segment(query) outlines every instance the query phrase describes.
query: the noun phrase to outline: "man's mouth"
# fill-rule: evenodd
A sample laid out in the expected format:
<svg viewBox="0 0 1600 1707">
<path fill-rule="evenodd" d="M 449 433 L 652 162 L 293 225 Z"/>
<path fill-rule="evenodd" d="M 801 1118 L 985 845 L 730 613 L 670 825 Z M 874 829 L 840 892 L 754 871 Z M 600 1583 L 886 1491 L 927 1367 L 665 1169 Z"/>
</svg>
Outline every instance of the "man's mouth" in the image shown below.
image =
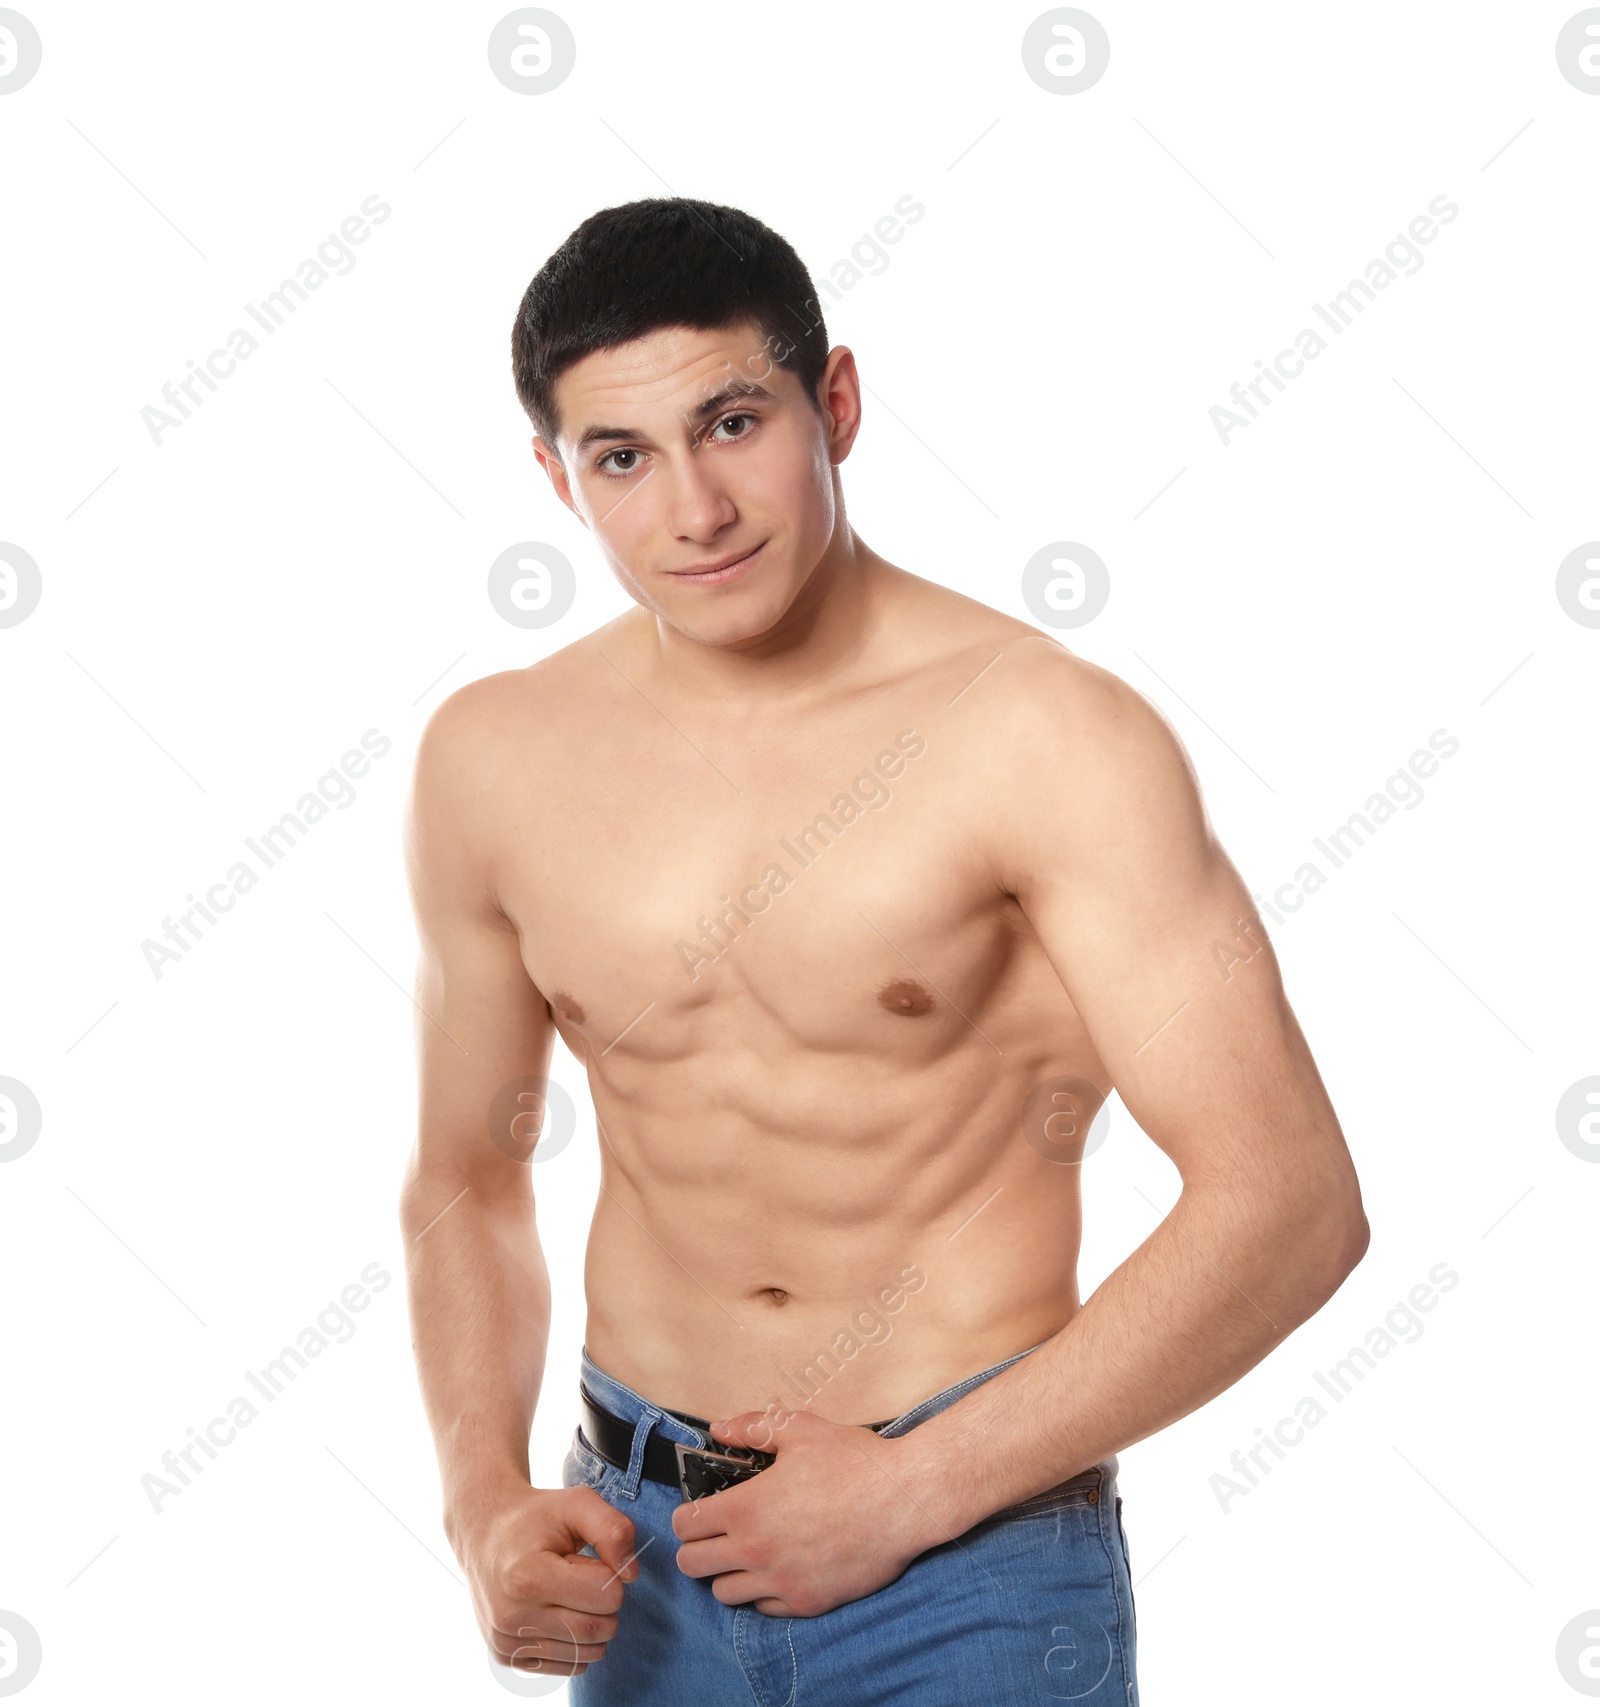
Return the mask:
<svg viewBox="0 0 1600 1707">
<path fill-rule="evenodd" d="M 766 542 L 736 557 L 714 560 L 710 566 L 669 572 L 673 578 L 685 584 L 704 585 L 722 584 L 738 579 L 746 573 L 759 557 Z"/>
</svg>

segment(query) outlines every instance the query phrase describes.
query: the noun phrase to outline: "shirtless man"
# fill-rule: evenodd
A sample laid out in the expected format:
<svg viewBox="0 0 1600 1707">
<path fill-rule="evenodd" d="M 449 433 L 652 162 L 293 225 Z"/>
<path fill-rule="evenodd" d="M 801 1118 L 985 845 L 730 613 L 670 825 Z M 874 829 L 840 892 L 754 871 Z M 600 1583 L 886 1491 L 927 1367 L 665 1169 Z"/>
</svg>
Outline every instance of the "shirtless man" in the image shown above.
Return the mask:
<svg viewBox="0 0 1600 1707">
<path fill-rule="evenodd" d="M 1037 629 L 886 562 L 847 521 L 840 473 L 863 417 L 854 355 L 828 345 L 809 276 L 788 244 L 748 214 L 674 197 L 608 209 L 582 224 L 528 286 L 513 333 L 515 375 L 537 459 L 638 607 L 536 664 L 471 683 L 440 706 L 420 742 L 407 847 L 420 934 L 421 1126 L 401 1205 L 419 1377 L 441 1464 L 444 1521 L 491 1651 L 522 1671 L 572 1675 L 572 1699 L 591 1704 L 1136 1702 L 1133 1613 L 1115 1455 L 1225 1390 L 1330 1297 L 1365 1252 L 1368 1227 L 1343 1137 L 1247 890 L 1214 835 L 1176 733 L 1138 692 Z M 556 1034 L 586 1069 L 600 1129 L 601 1189 L 587 1248 L 582 1393 L 557 1395 L 580 1419 L 559 1488 L 531 1485 L 527 1444 L 546 1359 L 550 1299 L 529 1161 Z M 1077 1294 L 1081 1165 L 1093 1117 L 1112 1088 L 1183 1179 L 1175 1207 L 1087 1300 Z M 942 349 L 963 426 L 1005 421 L 990 398 L 973 407 L 954 334 Z"/>
</svg>

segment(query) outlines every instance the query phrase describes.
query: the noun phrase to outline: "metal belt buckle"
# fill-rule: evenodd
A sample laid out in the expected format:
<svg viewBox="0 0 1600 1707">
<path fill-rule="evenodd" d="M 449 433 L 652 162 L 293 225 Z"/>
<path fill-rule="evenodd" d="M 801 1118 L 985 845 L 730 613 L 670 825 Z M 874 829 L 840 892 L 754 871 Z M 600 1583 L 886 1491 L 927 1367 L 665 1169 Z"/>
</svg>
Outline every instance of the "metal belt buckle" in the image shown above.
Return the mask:
<svg viewBox="0 0 1600 1707">
<path fill-rule="evenodd" d="M 728 1452 L 715 1449 L 698 1448 L 674 1441 L 681 1496 L 692 1500 L 711 1496 L 757 1474 L 772 1462 L 773 1455 L 753 1450 Z"/>
</svg>

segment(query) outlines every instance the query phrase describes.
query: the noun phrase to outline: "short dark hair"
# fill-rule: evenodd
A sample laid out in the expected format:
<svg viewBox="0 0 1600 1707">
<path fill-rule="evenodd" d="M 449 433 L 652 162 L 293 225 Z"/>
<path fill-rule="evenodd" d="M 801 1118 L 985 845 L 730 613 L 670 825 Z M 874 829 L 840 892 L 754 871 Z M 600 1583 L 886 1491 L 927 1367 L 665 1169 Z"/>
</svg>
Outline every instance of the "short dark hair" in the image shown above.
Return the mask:
<svg viewBox="0 0 1600 1707">
<path fill-rule="evenodd" d="M 614 347 L 670 325 L 710 331 L 749 321 L 765 336 L 774 362 L 794 373 L 820 415 L 817 391 L 830 345 L 810 274 L 791 245 L 763 222 L 738 209 L 684 197 L 656 197 L 604 209 L 584 220 L 538 270 L 521 300 L 512 331 L 513 376 L 518 397 L 539 435 L 553 447 L 559 427 L 553 388 L 559 375 L 595 350 Z"/>
</svg>

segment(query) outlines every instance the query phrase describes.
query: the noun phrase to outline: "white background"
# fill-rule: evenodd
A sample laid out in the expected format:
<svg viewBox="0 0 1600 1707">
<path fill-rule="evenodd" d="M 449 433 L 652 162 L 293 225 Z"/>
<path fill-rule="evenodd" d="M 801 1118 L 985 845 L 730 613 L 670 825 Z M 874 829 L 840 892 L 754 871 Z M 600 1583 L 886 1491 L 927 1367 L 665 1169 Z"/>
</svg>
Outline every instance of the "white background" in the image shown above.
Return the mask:
<svg viewBox="0 0 1600 1707">
<path fill-rule="evenodd" d="M 1599 532 L 1594 315 L 1599 102 L 1558 75 L 1554 40 L 1572 5 L 1093 6 L 1112 42 L 1105 78 L 1065 99 L 1026 77 L 1019 46 L 1036 6 L 563 4 L 577 66 L 560 88 L 529 98 L 491 77 L 485 43 L 504 6 L 24 7 L 45 48 L 38 76 L 4 98 L 4 538 L 37 560 L 42 602 L 0 638 L 5 817 L 1 1069 L 39 1097 L 43 1136 L 0 1174 L 6 1457 L 0 1603 L 39 1630 L 45 1658 L 28 1700 L 501 1701 L 439 1522 L 436 1472 L 411 1367 L 395 1197 L 414 1125 L 412 927 L 398 845 L 412 750 L 428 713 L 457 685 L 541 657 L 624 609 L 624 595 L 535 466 L 509 374 L 508 331 L 526 281 L 571 228 L 597 207 L 674 191 L 747 207 L 789 238 L 820 280 L 906 194 L 927 213 L 826 315 L 871 388 L 844 489 L 857 531 L 890 560 L 1022 617 L 1021 565 L 1051 540 L 1084 541 L 1109 565 L 1110 603 L 1067 643 L 1148 693 L 1185 739 L 1220 836 L 1254 890 L 1275 888 L 1441 727 L 1461 748 L 1274 936 L 1288 986 L 1356 1155 L 1374 1235 L 1368 1256 L 1333 1302 L 1226 1395 L 1122 1458 L 1145 1703 L 1564 1702 L 1557 1633 L 1600 1599 L 1593 1427 L 1596 1167 L 1557 1141 L 1556 1100 L 1600 1065 L 1595 989 L 1596 687 L 1600 637 L 1557 603 L 1556 564 Z M 579 1135 L 536 1182 L 556 1309 L 533 1474 L 553 1483 L 574 1421 L 583 1242 L 598 1177 L 592 1115 L 575 1063 L 558 1048 L 555 1074 L 579 1103 Z M 338 809 L 158 981 L 140 948 L 372 728 L 394 744 Z M 393 208 L 356 257 L 158 448 L 139 416 L 372 194 Z M 371 1262 L 394 1277 L 359 1323 L 157 1516 L 140 1485 Z M 1209 1482 L 1441 1261 L 1461 1277 L 1424 1324 L 1226 1514 Z M 1442 193 L 1461 209 L 1423 256 L 1226 448 L 1207 417 Z M 1116 1104 L 1109 1141 L 1088 1164 L 1084 1294 L 1156 1226 L 1178 1176 Z M 519 539 L 555 544 L 578 569 L 577 603 L 552 629 L 513 629 L 486 599 L 487 565 Z"/>
</svg>

